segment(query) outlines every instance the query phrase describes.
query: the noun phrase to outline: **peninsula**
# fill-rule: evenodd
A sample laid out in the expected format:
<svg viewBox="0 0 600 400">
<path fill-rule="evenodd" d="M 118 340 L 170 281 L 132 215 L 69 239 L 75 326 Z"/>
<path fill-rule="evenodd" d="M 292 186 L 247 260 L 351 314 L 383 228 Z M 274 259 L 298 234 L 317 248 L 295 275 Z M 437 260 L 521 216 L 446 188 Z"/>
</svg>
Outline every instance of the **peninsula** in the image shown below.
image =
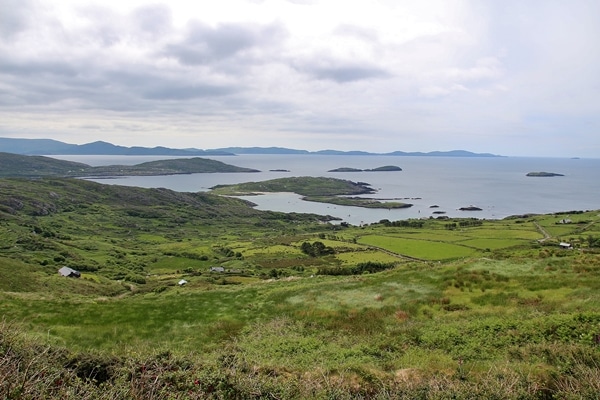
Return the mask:
<svg viewBox="0 0 600 400">
<path fill-rule="evenodd" d="M 56 159 L 43 156 L 27 156 L 0 152 L 0 177 L 106 177 L 129 176 L 149 176 L 204 173 L 229 172 L 259 172 L 258 170 L 230 165 L 219 161 L 196 157 L 192 158 L 161 160 L 146 162 L 134 165 L 114 165 L 93 167 L 87 164 Z"/>
<path fill-rule="evenodd" d="M 275 179 L 261 182 L 250 182 L 231 185 L 218 185 L 210 189 L 214 194 L 234 196 L 255 195 L 260 193 L 291 192 L 301 195 L 303 200 L 339 205 L 372 208 L 394 209 L 411 207 L 412 204 L 400 202 L 384 202 L 373 198 L 357 197 L 359 195 L 376 193 L 366 182 L 355 182 L 333 178 L 317 177 L 291 177 Z"/>
</svg>

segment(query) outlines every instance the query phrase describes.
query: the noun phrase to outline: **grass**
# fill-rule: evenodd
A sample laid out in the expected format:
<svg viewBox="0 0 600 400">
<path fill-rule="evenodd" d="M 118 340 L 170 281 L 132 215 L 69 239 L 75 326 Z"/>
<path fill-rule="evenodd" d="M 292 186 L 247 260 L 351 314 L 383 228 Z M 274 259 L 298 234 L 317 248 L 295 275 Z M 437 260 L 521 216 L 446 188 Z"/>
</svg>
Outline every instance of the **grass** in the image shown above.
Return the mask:
<svg viewBox="0 0 600 400">
<path fill-rule="evenodd" d="M 476 252 L 474 249 L 464 246 L 456 245 L 450 243 L 400 238 L 372 235 L 366 235 L 359 238 L 359 243 L 371 246 L 375 246 L 399 254 L 425 260 L 439 260 L 459 258 L 471 256 Z"/>
<path fill-rule="evenodd" d="M 583 240 L 574 251 L 557 248 L 555 236 L 543 244 L 536 241 L 542 237 L 533 222 L 452 220 L 418 220 L 401 227 L 383 223 L 360 227 L 323 224 L 312 216 L 294 217 L 252 211 L 236 201 L 202 198 L 145 190 L 111 188 L 107 195 L 100 186 L 66 181 L 63 186 L 46 182 L 12 182 L 12 190 L 0 192 L 0 201 L 7 204 L 20 193 L 23 209 L 0 215 L 0 355 L 0 398 L 68 398 L 76 392 L 80 398 L 404 398 L 592 398 L 598 393 L 600 318 L 600 254 Z M 393 269 L 353 276 L 319 276 L 319 268 L 351 268 L 366 262 L 392 264 Z M 598 235 L 598 212 L 576 215 L 589 223 L 560 226 L 565 236 Z M 313 258 L 301 252 L 301 243 L 318 241 L 334 249 L 334 253 Z M 36 215 L 50 187 L 62 197 L 47 215 Z M 61 278 L 56 272 L 63 264 L 82 269 L 83 279 Z M 550 231 L 557 216 L 536 216 L 536 220 Z M 162 204 L 151 213 L 143 212 L 143 204 Z M 223 266 L 225 272 L 209 272 L 210 266 Z M 96 201 L 89 191 L 107 196 Z M 189 282 L 183 287 L 176 284 L 182 277 Z M 124 209 L 115 198 L 127 199 Z"/>
</svg>

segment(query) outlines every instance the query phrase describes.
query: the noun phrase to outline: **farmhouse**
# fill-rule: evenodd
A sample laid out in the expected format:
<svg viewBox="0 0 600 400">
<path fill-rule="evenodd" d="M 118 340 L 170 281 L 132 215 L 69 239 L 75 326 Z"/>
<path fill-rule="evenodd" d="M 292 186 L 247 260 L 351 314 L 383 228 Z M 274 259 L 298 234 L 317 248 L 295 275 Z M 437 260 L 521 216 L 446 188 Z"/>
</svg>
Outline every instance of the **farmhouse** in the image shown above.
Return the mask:
<svg viewBox="0 0 600 400">
<path fill-rule="evenodd" d="M 225 271 L 224 267 L 211 267 L 210 270 L 212 272 L 218 272 L 222 273 L 225 272 Z"/>
<path fill-rule="evenodd" d="M 81 277 L 81 273 L 80 272 L 65 266 L 58 270 L 58 272 L 61 276 L 68 277 L 79 278 Z"/>
<path fill-rule="evenodd" d="M 570 243 L 564 242 L 560 242 L 559 245 L 561 248 L 566 249 L 572 249 L 572 245 Z"/>
</svg>

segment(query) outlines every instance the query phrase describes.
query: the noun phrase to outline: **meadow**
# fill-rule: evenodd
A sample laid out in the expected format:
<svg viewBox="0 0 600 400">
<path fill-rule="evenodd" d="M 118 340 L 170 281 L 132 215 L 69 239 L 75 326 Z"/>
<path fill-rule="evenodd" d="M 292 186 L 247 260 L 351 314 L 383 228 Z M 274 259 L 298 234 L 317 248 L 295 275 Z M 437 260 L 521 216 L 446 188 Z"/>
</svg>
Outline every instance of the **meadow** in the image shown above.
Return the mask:
<svg viewBox="0 0 600 400">
<path fill-rule="evenodd" d="M 360 227 L 326 222 L 317 216 L 262 212 L 239 200 L 208 194 L 183 194 L 160 189 L 122 188 L 72 180 L 2 180 L 0 196 L 0 374 L 0 397 L 15 399 L 44 398 L 240 398 L 359 398 L 386 399 L 507 398 L 522 399 L 597 398 L 600 391 L 600 256 L 600 211 L 549 215 L 526 215 L 503 220 L 434 219 L 404 222 L 385 221 Z M 57 269 L 65 265 L 81 271 L 80 279 L 59 277 Z M 573 249 L 558 246 L 567 241 Z"/>
</svg>

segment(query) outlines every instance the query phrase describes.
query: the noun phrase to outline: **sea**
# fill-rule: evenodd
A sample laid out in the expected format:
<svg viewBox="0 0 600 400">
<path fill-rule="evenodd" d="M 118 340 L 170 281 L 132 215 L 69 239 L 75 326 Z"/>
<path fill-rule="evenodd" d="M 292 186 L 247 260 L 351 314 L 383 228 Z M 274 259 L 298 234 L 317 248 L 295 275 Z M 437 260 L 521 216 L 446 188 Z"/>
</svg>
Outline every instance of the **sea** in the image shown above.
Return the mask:
<svg viewBox="0 0 600 400">
<path fill-rule="evenodd" d="M 261 155 L 207 156 L 203 157 L 242 167 L 257 169 L 257 173 L 208 173 L 161 176 L 134 176 L 88 179 L 99 183 L 152 188 L 166 188 L 182 192 L 206 192 L 216 185 L 263 181 L 277 178 L 305 176 L 330 177 L 368 183 L 376 192 L 362 197 L 410 203 L 413 207 L 400 209 L 370 209 L 304 201 L 299 195 L 292 193 L 276 193 L 241 197 L 256 204 L 256 209 L 289 212 L 312 213 L 332 216 L 353 225 L 362 225 L 387 220 L 394 221 L 414 218 L 461 217 L 485 219 L 502 219 L 513 215 L 554 213 L 578 210 L 600 210 L 600 159 L 511 157 L 435 157 L 356 155 L 308 155 Z M 92 166 L 109 165 L 132 165 L 154 160 L 181 157 L 155 156 L 54 156 L 50 157 L 85 163 Z M 388 165 L 400 167 L 402 171 L 362 172 L 328 172 L 334 169 L 346 167 L 364 170 Z M 526 177 L 527 173 L 540 171 L 562 174 L 554 177 Z M 472 206 L 482 210 L 476 211 L 463 211 L 459 209 Z"/>
</svg>

